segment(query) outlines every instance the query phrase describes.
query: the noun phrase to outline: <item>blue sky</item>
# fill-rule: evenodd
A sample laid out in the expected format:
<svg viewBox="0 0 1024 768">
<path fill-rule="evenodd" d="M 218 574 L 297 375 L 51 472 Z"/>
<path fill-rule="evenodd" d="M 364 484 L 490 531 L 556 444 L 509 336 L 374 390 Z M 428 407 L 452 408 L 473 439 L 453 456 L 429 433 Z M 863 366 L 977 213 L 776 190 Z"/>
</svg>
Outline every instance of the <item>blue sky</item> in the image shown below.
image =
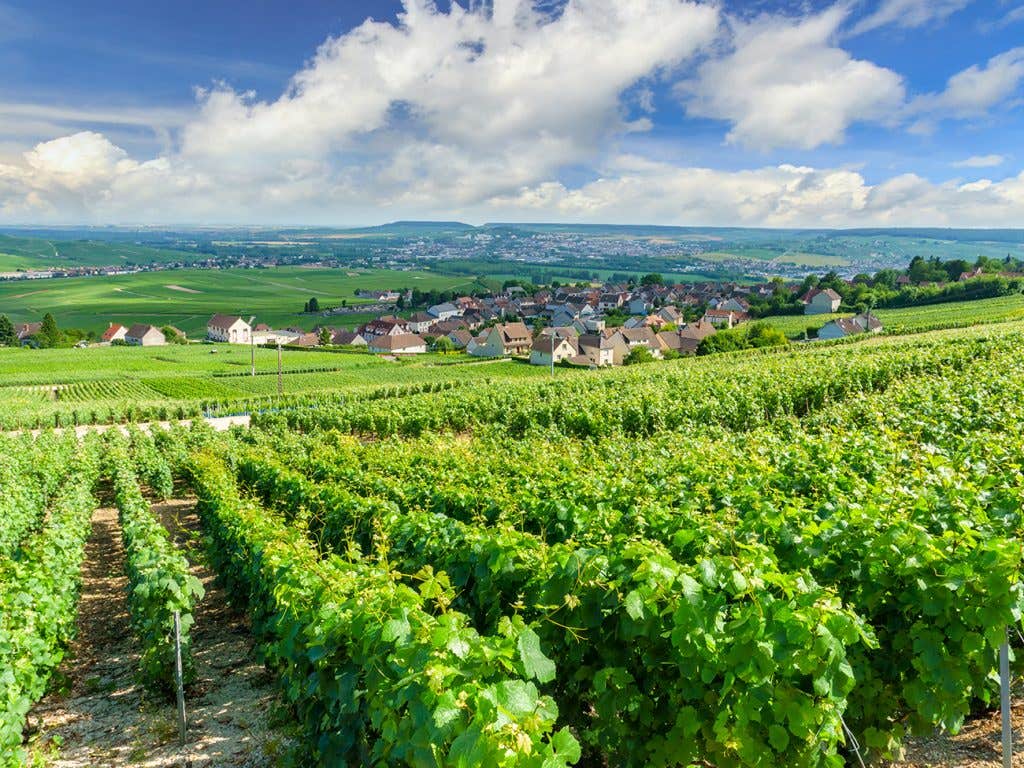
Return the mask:
<svg viewBox="0 0 1024 768">
<path fill-rule="evenodd" d="M 360 224 L 410 217 L 783 226 L 1020 226 L 1024 214 L 1024 0 L 850 0 L 846 2 L 682 2 L 678 0 L 541 0 L 496 0 L 463 7 L 412 0 L 405 3 L 227 2 L 0 0 L 0 221 L 9 223 Z"/>
</svg>

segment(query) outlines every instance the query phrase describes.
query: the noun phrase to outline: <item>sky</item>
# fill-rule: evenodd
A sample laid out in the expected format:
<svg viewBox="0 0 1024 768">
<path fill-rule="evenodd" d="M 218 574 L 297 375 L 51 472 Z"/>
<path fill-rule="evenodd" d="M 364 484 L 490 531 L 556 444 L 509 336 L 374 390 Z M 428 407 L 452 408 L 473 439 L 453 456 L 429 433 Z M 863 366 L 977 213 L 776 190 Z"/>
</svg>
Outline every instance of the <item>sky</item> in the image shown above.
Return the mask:
<svg viewBox="0 0 1024 768">
<path fill-rule="evenodd" d="M 404 219 L 800 227 L 909 226 L 1024 227 L 1024 0 L 714 0 L 510 0 L 327 2 L 308 0 L 133 0 L 0 0 L 0 224 L 361 225 Z"/>
</svg>

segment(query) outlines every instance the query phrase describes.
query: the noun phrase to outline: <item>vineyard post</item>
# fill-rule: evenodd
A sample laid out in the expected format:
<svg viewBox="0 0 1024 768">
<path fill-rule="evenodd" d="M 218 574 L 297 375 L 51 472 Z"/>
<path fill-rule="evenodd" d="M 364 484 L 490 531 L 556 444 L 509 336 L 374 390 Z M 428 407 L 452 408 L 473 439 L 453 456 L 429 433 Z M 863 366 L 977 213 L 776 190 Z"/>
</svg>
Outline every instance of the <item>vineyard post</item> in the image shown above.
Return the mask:
<svg viewBox="0 0 1024 768">
<path fill-rule="evenodd" d="M 186 732 L 187 726 L 184 695 L 181 644 L 180 613 L 175 610 L 174 615 L 175 645 L 175 676 L 180 743 L 183 748 L 186 744 Z"/>
<path fill-rule="evenodd" d="M 1003 768 L 1011 768 L 1012 754 L 1012 727 L 1010 701 L 1009 641 L 1005 638 L 999 652 L 1001 705 L 1002 725 L 1002 758 Z"/>
<path fill-rule="evenodd" d="M 250 316 L 248 323 L 250 326 L 250 338 L 251 360 L 251 376 L 255 377 L 256 373 L 255 362 L 255 340 L 252 328 L 252 324 L 255 319 L 255 316 Z"/>
</svg>

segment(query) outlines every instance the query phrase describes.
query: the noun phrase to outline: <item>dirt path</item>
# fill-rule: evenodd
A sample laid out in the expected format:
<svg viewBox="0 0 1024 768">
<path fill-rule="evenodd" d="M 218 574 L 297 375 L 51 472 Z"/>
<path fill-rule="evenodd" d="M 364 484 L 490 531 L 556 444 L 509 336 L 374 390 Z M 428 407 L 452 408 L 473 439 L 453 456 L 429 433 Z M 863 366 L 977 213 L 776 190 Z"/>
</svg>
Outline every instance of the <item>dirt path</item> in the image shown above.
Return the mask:
<svg viewBox="0 0 1024 768">
<path fill-rule="evenodd" d="M 893 764 L 892 768 L 1002 768 L 1001 733 L 1001 717 L 999 711 L 969 719 L 960 733 L 955 736 L 944 735 L 931 738 L 911 739 L 907 746 L 905 761 Z M 1012 690 L 1013 759 L 1011 764 L 1016 768 L 1024 768 L 1024 686 L 1019 680 Z"/>
<path fill-rule="evenodd" d="M 34 752 L 47 756 L 44 764 L 62 768 L 84 768 L 88 766 L 164 768 L 192 766 L 272 766 L 290 744 L 269 722 L 277 710 L 274 681 L 255 659 L 252 636 L 246 620 L 228 608 L 225 593 L 215 585 L 212 572 L 202 563 L 196 542 L 197 521 L 191 501 L 174 501 L 154 506 L 188 554 L 195 575 L 203 581 L 207 594 L 197 609 L 192 638 L 198 678 L 187 693 L 189 747 L 178 747 L 175 704 L 150 694 L 136 683 L 135 672 L 138 656 L 131 632 L 125 597 L 124 554 L 118 529 L 116 510 L 105 508 L 94 513 L 92 535 L 88 543 L 77 637 L 61 670 L 66 682 L 64 689 L 47 695 L 29 717 L 37 732 Z"/>
<path fill-rule="evenodd" d="M 214 417 L 204 417 L 203 420 L 216 431 L 226 431 L 235 426 L 249 427 L 251 416 L 246 414 L 232 416 Z M 122 424 L 100 424 L 96 425 L 81 425 L 73 428 L 77 437 L 81 438 L 90 432 L 102 433 L 112 429 L 119 429 L 126 435 L 130 425 Z M 172 424 L 177 424 L 181 426 L 191 426 L 193 420 L 188 419 L 177 421 L 142 422 L 131 425 L 147 433 L 153 428 L 169 429 Z M 72 427 L 55 427 L 53 428 L 27 430 L 36 438 L 42 432 L 52 432 L 59 435 Z M 16 430 L 5 433 L 14 436 L 21 434 L 24 430 Z"/>
</svg>

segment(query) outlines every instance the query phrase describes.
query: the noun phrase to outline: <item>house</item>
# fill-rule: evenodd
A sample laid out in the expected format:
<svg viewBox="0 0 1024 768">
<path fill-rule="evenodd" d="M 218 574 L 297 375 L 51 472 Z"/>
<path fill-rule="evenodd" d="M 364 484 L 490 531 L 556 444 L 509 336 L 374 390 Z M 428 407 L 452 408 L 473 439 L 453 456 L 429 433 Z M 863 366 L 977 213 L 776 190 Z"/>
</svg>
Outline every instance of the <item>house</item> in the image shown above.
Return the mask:
<svg viewBox="0 0 1024 768">
<path fill-rule="evenodd" d="M 973 270 L 961 273 L 958 279 L 961 282 L 982 276 L 985 273 L 981 267 L 977 267 Z"/>
<path fill-rule="evenodd" d="M 660 308 L 656 314 L 666 323 L 675 323 L 677 324 L 683 320 L 683 317 L 676 307 L 670 305 Z"/>
<path fill-rule="evenodd" d="M 416 334 L 406 333 L 401 333 L 394 335 L 385 335 L 372 338 L 368 342 L 368 350 L 375 353 L 398 354 L 421 354 L 427 351 L 426 341 Z"/>
<path fill-rule="evenodd" d="M 345 346 L 354 346 L 365 347 L 368 345 L 367 340 L 360 334 L 355 332 L 340 330 L 342 331 L 336 331 L 332 334 L 331 341 L 332 345 Z"/>
<path fill-rule="evenodd" d="M 389 290 L 380 291 L 380 290 L 363 290 L 356 291 L 356 295 L 361 298 L 365 298 L 380 303 L 388 303 L 397 301 L 401 296 L 397 291 Z"/>
<path fill-rule="evenodd" d="M 599 334 L 582 334 L 578 339 L 579 353 L 588 360 L 589 364 L 598 367 L 606 367 L 616 364 L 616 353 L 618 353 L 619 364 L 629 352 L 619 334 L 609 337 Z"/>
<path fill-rule="evenodd" d="M 577 356 L 577 349 L 572 340 L 563 336 L 550 335 L 546 337 L 541 336 L 533 343 L 529 360 L 531 365 L 549 366 Z"/>
<path fill-rule="evenodd" d="M 598 308 L 602 311 L 618 310 L 622 305 L 624 300 L 622 293 L 613 293 L 609 292 L 601 295 L 598 304 Z"/>
<path fill-rule="evenodd" d="M 110 323 L 107 330 L 103 334 L 101 338 L 102 342 L 107 343 L 124 340 L 129 328 L 116 323 Z"/>
<path fill-rule="evenodd" d="M 882 323 L 873 315 L 867 313 L 848 318 L 840 318 L 825 324 L 818 332 L 818 338 L 824 340 L 839 339 L 866 333 L 880 333 L 883 329 Z"/>
<path fill-rule="evenodd" d="M 214 314 L 207 323 L 207 338 L 212 341 L 226 342 L 232 344 L 251 344 L 251 326 L 240 317 L 220 314 Z"/>
<path fill-rule="evenodd" d="M 452 317 L 458 316 L 462 314 L 463 310 L 458 307 L 454 304 L 450 302 L 447 302 L 435 305 L 428 308 L 427 312 L 432 316 L 438 320 L 446 320 Z"/>
<path fill-rule="evenodd" d="M 720 309 L 707 309 L 700 322 L 708 323 L 718 328 L 731 328 L 740 323 L 748 319 L 747 315 L 728 310 Z"/>
<path fill-rule="evenodd" d="M 804 313 L 807 315 L 833 313 L 837 312 L 841 303 L 841 296 L 832 289 L 821 290 L 814 287 L 804 295 L 801 300 L 805 307 Z"/>
<path fill-rule="evenodd" d="M 533 340 L 530 331 L 523 322 L 513 322 L 504 324 L 498 324 L 482 332 L 475 346 L 467 346 L 467 351 L 476 356 L 483 357 L 499 357 L 509 355 L 524 355 L 530 352 Z"/>
<path fill-rule="evenodd" d="M 625 328 L 619 329 L 619 333 L 630 352 L 637 347 L 645 347 L 649 349 L 654 357 L 661 358 L 667 346 L 651 328 L 645 326 L 640 328 L 628 329 Z"/>
<path fill-rule="evenodd" d="M 644 297 L 640 296 L 631 299 L 628 303 L 628 313 L 631 315 L 647 315 L 653 306 L 650 301 Z"/>
<path fill-rule="evenodd" d="M 294 344 L 304 334 L 300 331 L 288 330 L 269 330 L 253 330 L 251 335 L 252 343 L 258 345 L 283 345 Z"/>
<path fill-rule="evenodd" d="M 135 324 L 129 328 L 124 337 L 127 344 L 133 346 L 157 346 L 166 345 L 167 341 L 162 331 L 158 328 L 154 326 L 145 324 Z"/>
<path fill-rule="evenodd" d="M 855 322 L 850 318 L 839 318 L 825 324 L 818 332 L 818 338 L 822 340 L 830 340 L 843 338 L 864 333 L 864 328 Z"/>
<path fill-rule="evenodd" d="M 409 332 L 416 334 L 420 334 L 429 331 L 432 326 L 439 321 L 439 317 L 423 312 L 417 312 L 412 315 L 406 323 Z"/>
<path fill-rule="evenodd" d="M 360 332 L 368 341 L 373 337 L 388 336 L 393 336 L 408 333 L 408 330 L 405 321 L 393 316 L 388 315 L 377 318 L 373 320 L 361 327 Z"/>
<path fill-rule="evenodd" d="M 469 330 L 463 329 L 459 329 L 451 331 L 447 334 L 447 338 L 452 342 L 456 349 L 465 349 L 473 339 L 473 337 Z"/>
<path fill-rule="evenodd" d="M 748 313 L 750 308 L 749 304 L 746 300 L 738 298 L 730 298 L 719 303 L 717 309 L 731 311 L 744 314 Z"/>
<path fill-rule="evenodd" d="M 856 315 L 853 320 L 870 333 L 880 333 L 883 329 L 883 325 L 879 319 L 869 311 L 869 312 Z"/>
<path fill-rule="evenodd" d="M 667 334 L 674 334 L 678 340 L 678 347 L 673 343 L 668 344 L 672 348 L 676 349 L 682 354 L 695 354 L 702 340 L 708 336 L 714 334 L 717 330 L 713 324 L 701 321 L 684 325 L 675 332 L 663 332 L 660 336 L 667 341 Z"/>
</svg>

